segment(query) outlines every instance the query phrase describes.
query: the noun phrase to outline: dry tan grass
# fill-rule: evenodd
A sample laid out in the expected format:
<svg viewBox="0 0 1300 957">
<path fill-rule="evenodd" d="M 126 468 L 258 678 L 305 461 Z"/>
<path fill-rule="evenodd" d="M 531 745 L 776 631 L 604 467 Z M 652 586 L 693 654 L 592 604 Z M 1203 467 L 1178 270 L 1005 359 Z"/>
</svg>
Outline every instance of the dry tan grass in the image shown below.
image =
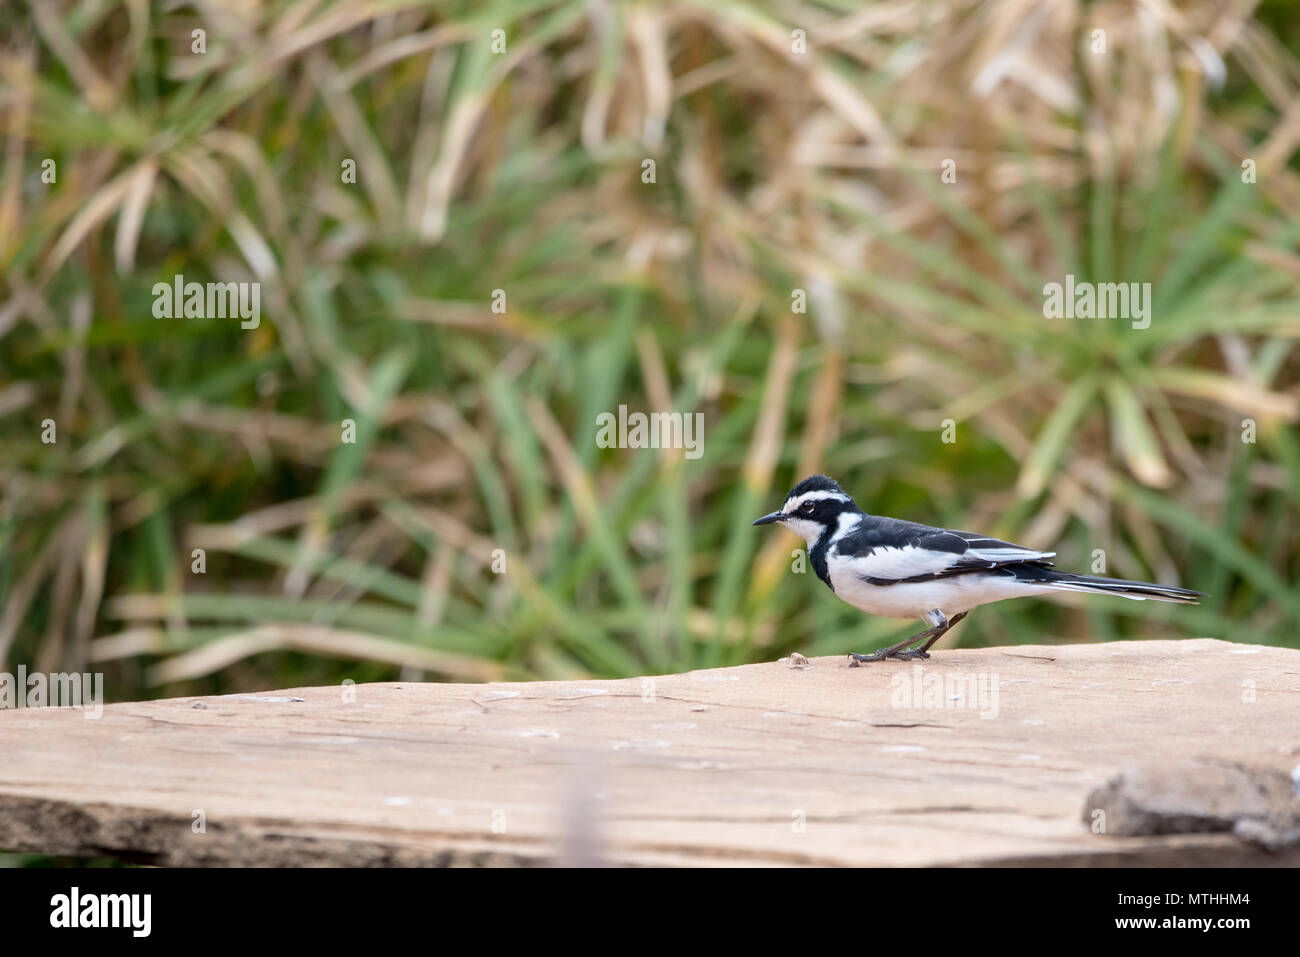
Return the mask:
<svg viewBox="0 0 1300 957">
<path fill-rule="evenodd" d="M 796 472 L 896 462 L 897 476 L 993 530 L 1046 542 L 1080 525 L 1108 543 L 1119 571 L 1185 574 L 1176 536 L 1202 534 L 1190 518 L 1252 506 L 1216 532 L 1266 550 L 1274 529 L 1293 530 L 1298 461 L 1285 429 L 1298 419 L 1296 316 L 1300 64 L 1244 2 L 883 1 L 866 7 L 783 3 L 533 3 L 459 18 L 416 2 L 31 4 L 1 49 L 0 348 L 16 379 L 0 383 L 0 419 L 20 450 L 0 467 L 8 550 L 0 660 L 28 627 L 46 663 L 86 661 L 103 599 L 148 584 L 169 599 L 157 619 L 187 656 L 153 673 L 177 681 L 266 648 L 324 648 L 312 625 L 231 630 L 208 655 L 180 602 L 188 586 L 177 568 L 115 574 L 107 558 L 151 535 L 233 554 L 278 535 L 295 553 L 275 560 L 272 590 L 291 599 L 363 601 L 374 581 L 321 575 L 329 556 L 389 572 L 384 601 L 408 601 L 415 625 L 401 636 L 461 655 L 479 616 L 494 621 L 481 653 L 548 676 L 695 661 L 654 644 L 655 605 L 693 634 L 704 620 L 745 655 L 756 630 L 788 559 L 788 542 L 769 539 L 750 573 L 745 544 L 714 524 L 689 537 L 726 488 L 737 517 Z M 269 321 L 221 357 L 257 391 L 196 396 L 168 377 L 169 362 L 194 367 L 202 350 L 144 338 L 130 313 L 155 277 L 185 271 L 262 283 Z M 703 476 L 665 455 L 649 477 L 590 454 L 578 412 L 590 387 L 576 370 L 626 369 L 637 399 L 662 409 L 689 396 L 728 437 Z M 1153 277 L 1177 319 L 1140 338 L 1045 322 L 1040 286 L 1072 270 L 1105 282 Z M 922 437 L 950 417 L 1014 468 L 984 494 L 972 494 L 953 460 Z M 185 489 L 243 483 L 254 490 L 242 518 L 215 520 L 161 487 L 172 469 Z M 1225 546 L 1228 574 L 1275 598 L 1287 570 Z M 513 591 L 475 580 L 494 541 L 523 556 Z M 334 434 L 343 408 L 371 417 L 375 429 L 356 459 L 340 456 Z M 1235 474 L 1233 432 L 1244 417 L 1257 419 L 1270 455 Z M 69 442 L 53 453 L 31 442 L 31 424 L 55 408 Z M 674 502 L 647 527 L 629 487 Z M 265 477 L 314 474 L 285 502 Z M 1229 190 L 1244 158 L 1258 166 L 1252 193 Z M 506 317 L 482 308 L 495 286 L 513 286 Z M 33 178 L 47 156 L 60 157 L 57 190 Z M 398 657 L 357 640 L 354 656 L 392 663 Z M 809 314 L 790 314 L 791 288 L 808 290 Z M 619 333 L 618 310 L 643 311 L 632 334 Z M 192 29 L 208 30 L 208 53 L 189 56 Z M 340 183 L 339 157 L 357 161 L 357 185 Z M 507 52 L 491 54 L 490 30 L 507 30 Z M 655 189 L 640 179 L 645 160 L 657 161 Z"/>
</svg>

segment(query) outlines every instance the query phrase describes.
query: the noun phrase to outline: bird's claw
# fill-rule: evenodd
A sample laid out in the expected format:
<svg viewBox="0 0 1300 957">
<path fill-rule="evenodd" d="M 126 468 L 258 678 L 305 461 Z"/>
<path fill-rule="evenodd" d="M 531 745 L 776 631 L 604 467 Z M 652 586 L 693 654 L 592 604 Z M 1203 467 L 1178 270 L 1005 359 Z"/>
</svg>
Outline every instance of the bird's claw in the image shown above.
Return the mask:
<svg viewBox="0 0 1300 957">
<path fill-rule="evenodd" d="M 919 650 L 904 650 L 890 651 L 882 650 L 869 655 L 854 653 L 849 653 L 849 667 L 859 667 L 862 662 L 877 662 L 892 658 L 901 661 L 930 658 L 930 653 Z"/>
<path fill-rule="evenodd" d="M 861 662 L 874 662 L 883 660 L 882 654 L 878 652 L 870 655 L 866 655 L 855 653 L 848 653 L 849 663 L 849 667 L 859 667 Z"/>
</svg>

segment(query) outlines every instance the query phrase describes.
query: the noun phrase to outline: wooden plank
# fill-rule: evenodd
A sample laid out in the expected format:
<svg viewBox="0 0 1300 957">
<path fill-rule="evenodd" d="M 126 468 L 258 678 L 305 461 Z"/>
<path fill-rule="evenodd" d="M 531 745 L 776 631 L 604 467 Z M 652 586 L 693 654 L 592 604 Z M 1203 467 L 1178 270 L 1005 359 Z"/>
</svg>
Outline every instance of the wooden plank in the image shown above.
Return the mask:
<svg viewBox="0 0 1300 957">
<path fill-rule="evenodd" d="M 507 864 L 600 861 L 635 864 L 944 865 L 1033 863 L 1300 864 L 1295 846 L 1271 852 L 1226 833 L 1128 837 L 1092 833 L 1083 821 L 1088 794 L 1126 766 L 1146 761 L 1227 760 L 1288 771 L 1300 760 L 1300 651 L 1199 640 L 950 650 L 921 664 L 892 662 L 849 668 L 843 658 L 814 658 L 804 670 L 778 663 L 629 680 L 479 684 L 392 683 L 336 687 L 109 705 L 97 721 L 69 708 L 0 711 L 0 848 L 62 854 L 106 854 L 162 864 Z M 953 686 L 917 708 L 906 682 L 932 683 L 961 676 L 985 680 L 986 696 Z M 196 834 L 192 822 L 201 811 L 206 831 Z"/>
</svg>

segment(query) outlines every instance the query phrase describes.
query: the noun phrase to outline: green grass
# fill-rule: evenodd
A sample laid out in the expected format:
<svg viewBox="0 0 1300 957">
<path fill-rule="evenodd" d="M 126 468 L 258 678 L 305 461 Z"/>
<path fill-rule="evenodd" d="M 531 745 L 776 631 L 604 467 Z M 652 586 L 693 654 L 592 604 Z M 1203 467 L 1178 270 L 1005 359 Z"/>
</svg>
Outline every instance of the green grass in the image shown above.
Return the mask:
<svg viewBox="0 0 1300 957">
<path fill-rule="evenodd" d="M 1123 602 L 1013 603 L 982 608 L 954 636 L 969 645 L 1204 635 L 1297 647 L 1300 479 L 1295 166 L 1282 161 L 1242 184 L 1241 157 L 1259 158 L 1282 112 L 1267 91 L 1293 86 L 1295 58 L 1271 38 L 1279 7 L 1252 25 L 1281 59 L 1243 71 L 1246 48 L 1222 51 L 1230 76 L 1222 93 L 1148 58 L 1129 19 L 1107 21 L 1110 53 L 1101 66 L 1070 54 L 1099 12 L 1080 4 L 1075 34 L 1044 26 L 1044 78 L 1076 92 L 1072 112 L 1007 79 L 985 98 L 952 79 L 977 73 L 1005 10 L 957 3 L 873 31 L 850 19 L 850 5 L 613 5 L 603 21 L 585 3 L 391 4 L 369 20 L 348 0 L 294 14 L 294 4 L 270 3 L 249 22 L 200 23 L 192 9 L 78 4 L 37 24 L 6 12 L 0 203 L 0 664 L 107 671 L 111 699 L 419 676 L 461 680 L 627 675 L 873 648 L 913 625 L 864 618 L 792 566 L 797 539 L 748 525 L 807 471 L 830 472 L 870 511 L 1001 535 L 1059 551 L 1061 566 L 1086 570 L 1102 548 L 1109 573 L 1209 591 L 1199 609 Z M 596 416 L 619 407 L 704 413 L 703 457 L 596 447 Z M 195 282 L 261 280 L 263 321 L 154 319 L 152 286 L 180 274 Z M 1153 323 L 1043 318 L 1043 284 L 1077 279 L 1152 283 Z M 1180 91 L 1171 115 L 1136 110 L 1162 82 Z M 957 184 L 940 182 L 938 159 L 959 156 Z M 787 52 L 794 26 L 809 30 L 809 53 Z M 873 154 L 876 117 L 897 151 Z M 208 53 L 190 54 L 190 30 L 208 29 Z M 507 53 L 491 52 L 490 30 L 506 30 Z M 793 289 L 808 291 L 808 311 L 791 312 Z M 58 182 L 39 181 L 45 158 L 56 160 Z M 45 418 L 57 422 L 57 444 L 40 441 Z M 192 572 L 193 549 L 206 549 L 206 574 Z"/>
</svg>

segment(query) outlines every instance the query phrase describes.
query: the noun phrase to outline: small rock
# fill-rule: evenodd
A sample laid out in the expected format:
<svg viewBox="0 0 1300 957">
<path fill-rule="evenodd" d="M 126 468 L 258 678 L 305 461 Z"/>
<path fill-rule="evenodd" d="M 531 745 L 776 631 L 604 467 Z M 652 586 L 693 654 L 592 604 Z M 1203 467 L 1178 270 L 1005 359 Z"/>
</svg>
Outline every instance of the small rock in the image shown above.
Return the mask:
<svg viewBox="0 0 1300 957">
<path fill-rule="evenodd" d="M 1092 824 L 1096 810 L 1105 812 L 1105 833 L 1115 835 L 1149 835 L 1183 833 L 1231 832 L 1238 837 L 1275 851 L 1300 843 L 1300 804 L 1289 776 L 1280 769 L 1209 759 L 1180 762 L 1154 762 L 1128 768 L 1091 793 L 1081 815 L 1085 824 Z"/>
<path fill-rule="evenodd" d="M 779 663 L 787 665 L 791 668 L 797 670 L 805 670 L 811 665 L 806 657 L 797 652 L 793 652 L 789 657 L 779 659 Z"/>
</svg>

